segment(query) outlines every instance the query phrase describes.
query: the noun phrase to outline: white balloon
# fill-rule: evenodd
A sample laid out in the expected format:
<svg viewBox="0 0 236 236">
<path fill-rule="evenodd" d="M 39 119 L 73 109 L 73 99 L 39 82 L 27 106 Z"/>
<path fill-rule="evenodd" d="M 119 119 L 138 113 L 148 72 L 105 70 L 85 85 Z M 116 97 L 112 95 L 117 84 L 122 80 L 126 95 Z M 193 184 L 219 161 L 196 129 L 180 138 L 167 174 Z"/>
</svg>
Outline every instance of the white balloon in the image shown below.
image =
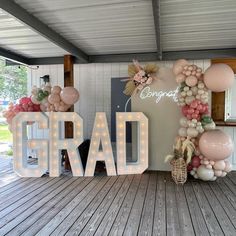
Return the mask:
<svg viewBox="0 0 236 236">
<path fill-rule="evenodd" d="M 187 96 L 185 99 L 186 104 L 190 105 L 191 102 L 195 100 L 195 97 L 193 96 Z"/>
<path fill-rule="evenodd" d="M 178 134 L 182 137 L 187 137 L 187 129 L 183 127 L 179 129 Z"/>
<path fill-rule="evenodd" d="M 181 119 L 180 117 L 180 125 L 183 127 L 187 128 L 188 126 L 188 122 L 187 124 L 188 119 L 186 117 L 182 117 Z"/>
<path fill-rule="evenodd" d="M 207 181 L 211 180 L 214 176 L 214 171 L 212 169 L 208 169 L 204 166 L 206 165 L 200 165 L 198 169 L 197 170 L 197 174 L 199 178 L 205 181 Z"/>
<path fill-rule="evenodd" d="M 188 128 L 187 131 L 187 135 L 190 137 L 197 137 L 199 133 L 198 132 L 195 128 Z"/>
</svg>

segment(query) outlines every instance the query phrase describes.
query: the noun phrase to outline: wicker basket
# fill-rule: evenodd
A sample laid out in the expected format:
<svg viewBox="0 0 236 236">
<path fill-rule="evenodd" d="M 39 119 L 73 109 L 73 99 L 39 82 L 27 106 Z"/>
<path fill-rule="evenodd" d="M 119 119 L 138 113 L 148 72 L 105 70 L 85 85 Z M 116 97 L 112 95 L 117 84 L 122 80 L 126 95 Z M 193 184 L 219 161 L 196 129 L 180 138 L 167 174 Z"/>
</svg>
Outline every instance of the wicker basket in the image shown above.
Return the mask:
<svg viewBox="0 0 236 236">
<path fill-rule="evenodd" d="M 171 171 L 172 177 L 173 179 L 176 184 L 184 184 L 186 182 L 187 178 L 187 166 L 185 161 L 183 157 L 179 157 L 181 158 L 173 159 L 170 163 L 172 166 L 172 173 Z"/>
</svg>

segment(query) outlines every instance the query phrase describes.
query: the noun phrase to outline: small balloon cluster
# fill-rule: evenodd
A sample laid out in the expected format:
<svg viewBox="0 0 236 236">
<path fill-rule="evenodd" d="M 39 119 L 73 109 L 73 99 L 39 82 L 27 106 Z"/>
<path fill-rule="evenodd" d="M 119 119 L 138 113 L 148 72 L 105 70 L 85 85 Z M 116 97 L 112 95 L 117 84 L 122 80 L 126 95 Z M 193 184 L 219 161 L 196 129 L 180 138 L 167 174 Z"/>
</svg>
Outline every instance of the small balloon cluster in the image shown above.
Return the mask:
<svg viewBox="0 0 236 236">
<path fill-rule="evenodd" d="M 43 110 L 46 111 L 50 112 L 53 111 L 60 112 L 64 112 L 66 111 L 74 104 L 79 100 L 79 92 L 73 87 L 66 87 L 62 89 L 60 86 L 54 86 L 51 88 L 51 92 L 49 95 L 47 99 L 47 102 L 45 103 L 44 104 Z"/>
<path fill-rule="evenodd" d="M 178 97 L 178 105 L 182 107 L 182 114 L 185 116 L 180 119 L 180 125 L 181 127 L 178 132 L 177 140 L 182 140 L 183 143 L 187 140 L 194 144 L 194 150 L 192 153 L 191 158 L 185 158 L 186 170 L 195 177 L 207 181 L 212 181 L 219 177 L 223 177 L 232 169 L 230 162 L 226 160 L 233 152 L 233 144 L 231 138 L 226 134 L 220 130 L 217 130 L 214 122 L 210 116 L 208 103 L 209 91 L 220 92 L 224 91 L 232 86 L 234 81 L 234 74 L 231 68 L 224 64 L 216 64 L 209 67 L 203 75 L 202 69 L 195 65 L 191 65 L 185 60 L 182 59 L 175 62 L 173 69 L 175 75 L 176 81 L 180 86 Z M 168 155 L 173 159 L 177 158 L 173 155 Z"/>
<path fill-rule="evenodd" d="M 41 111 L 40 106 L 37 104 L 35 104 L 32 102 L 30 97 L 23 97 L 15 104 L 11 103 L 10 102 L 7 110 L 3 111 L 3 117 L 5 117 L 8 124 L 8 128 L 12 133 L 12 119 L 20 112 L 37 112 Z"/>
<path fill-rule="evenodd" d="M 129 65 L 128 70 L 129 78 L 124 80 L 125 81 L 127 81 L 124 92 L 125 95 L 131 96 L 136 92 L 140 91 L 146 86 L 151 84 L 156 78 L 156 74 L 158 70 L 158 69 L 157 65 L 153 64 L 147 64 L 146 66 L 142 67 L 137 60 L 133 60 L 133 64 Z"/>
<path fill-rule="evenodd" d="M 10 103 L 7 110 L 3 112 L 4 117 L 5 117 L 8 124 L 9 130 L 11 130 L 12 119 L 20 112 L 63 112 L 67 111 L 69 108 L 79 100 L 79 92 L 73 87 L 68 87 L 62 88 L 59 86 L 55 86 L 51 87 L 51 85 L 47 82 L 40 88 L 33 86 L 31 92 L 31 97 L 24 97 L 20 99 L 17 104 Z"/>
</svg>

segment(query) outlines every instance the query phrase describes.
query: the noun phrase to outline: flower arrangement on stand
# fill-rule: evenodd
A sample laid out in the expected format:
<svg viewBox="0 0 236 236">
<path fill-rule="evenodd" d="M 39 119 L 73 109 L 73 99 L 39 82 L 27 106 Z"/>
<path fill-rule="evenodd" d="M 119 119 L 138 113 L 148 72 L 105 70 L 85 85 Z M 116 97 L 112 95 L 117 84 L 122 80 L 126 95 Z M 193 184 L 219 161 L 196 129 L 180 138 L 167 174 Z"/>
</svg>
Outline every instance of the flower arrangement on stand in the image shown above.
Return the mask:
<svg viewBox="0 0 236 236">
<path fill-rule="evenodd" d="M 127 81 L 124 92 L 127 96 L 131 96 L 137 92 L 141 91 L 145 86 L 150 85 L 153 81 L 157 79 L 156 76 L 156 75 L 158 71 L 158 66 L 154 64 L 148 64 L 143 67 L 141 66 L 137 60 L 133 60 L 133 64 L 129 65 L 128 68 L 128 72 L 129 78 L 126 80 L 124 81 Z"/>
<path fill-rule="evenodd" d="M 221 130 L 216 129 L 216 126 L 210 115 L 208 100 L 210 90 L 216 92 L 224 91 L 232 86 L 234 79 L 234 74 L 231 68 L 224 64 L 217 64 L 210 67 L 203 73 L 202 69 L 195 65 L 189 64 L 187 60 L 181 59 L 174 64 L 173 69 L 176 81 L 179 85 L 178 104 L 181 108 L 183 116 L 180 120 L 180 127 L 174 148 L 174 155 L 169 155 L 166 157 L 166 161 L 170 161 L 172 168 L 172 177 L 175 182 L 182 184 L 187 181 L 187 171 L 196 178 L 207 181 L 212 181 L 219 177 L 224 177 L 232 168 L 230 162 L 226 159 L 233 153 L 233 144 L 231 138 Z M 189 146 L 188 155 L 184 150 L 187 142 Z"/>
</svg>

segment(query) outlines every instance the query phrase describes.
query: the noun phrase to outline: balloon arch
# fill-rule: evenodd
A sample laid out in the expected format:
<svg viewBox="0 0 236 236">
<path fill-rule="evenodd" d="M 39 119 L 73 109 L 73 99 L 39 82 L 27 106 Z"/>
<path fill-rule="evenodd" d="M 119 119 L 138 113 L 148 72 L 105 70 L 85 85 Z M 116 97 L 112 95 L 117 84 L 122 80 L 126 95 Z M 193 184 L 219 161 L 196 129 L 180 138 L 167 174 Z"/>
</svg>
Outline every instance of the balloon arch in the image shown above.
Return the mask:
<svg viewBox="0 0 236 236">
<path fill-rule="evenodd" d="M 209 98 L 209 91 L 218 92 L 224 91 L 232 86 L 234 81 L 234 73 L 228 65 L 222 64 L 215 64 L 211 66 L 203 73 L 202 68 L 200 68 L 196 65 L 192 65 L 187 61 L 182 59 L 175 62 L 173 69 L 175 75 L 176 81 L 180 86 L 178 97 L 178 104 L 181 108 L 183 116 L 180 120 L 180 128 L 174 144 L 174 154 L 166 156 L 166 161 L 170 161 L 172 168 L 172 177 L 176 183 L 184 183 L 187 179 L 187 171 L 196 178 L 206 181 L 214 181 L 218 177 L 223 177 L 233 168 L 228 160 L 225 160 L 233 153 L 233 143 L 229 135 L 216 128 L 215 124 L 210 115 L 208 102 Z"/>
</svg>

